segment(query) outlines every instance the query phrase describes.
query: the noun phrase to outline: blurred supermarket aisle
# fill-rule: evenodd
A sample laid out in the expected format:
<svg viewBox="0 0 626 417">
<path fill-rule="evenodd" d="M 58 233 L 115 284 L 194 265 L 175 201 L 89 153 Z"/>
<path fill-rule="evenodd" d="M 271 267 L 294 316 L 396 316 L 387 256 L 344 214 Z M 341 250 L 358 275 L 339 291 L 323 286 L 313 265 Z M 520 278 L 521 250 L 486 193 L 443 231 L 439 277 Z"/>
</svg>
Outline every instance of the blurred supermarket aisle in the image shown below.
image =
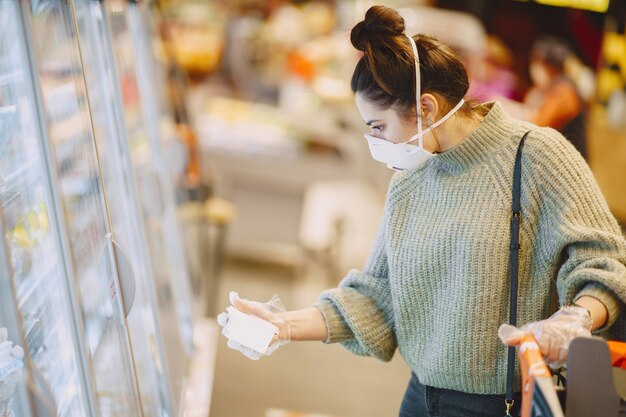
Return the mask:
<svg viewBox="0 0 626 417">
<path fill-rule="evenodd" d="M 290 343 L 269 357 L 254 362 L 226 346 L 226 339 L 221 336 L 218 346 L 210 417 L 274 417 L 266 413 L 271 409 L 285 409 L 341 417 L 375 417 L 396 415 L 410 372 L 398 353 L 390 363 L 384 363 L 374 359 L 355 356 L 340 346 L 313 342 Z M 228 261 L 225 266 L 219 292 L 220 310 L 228 304 L 228 291 L 237 290 L 241 296 L 261 300 L 268 299 L 275 293 L 279 295 L 287 308 L 302 308 L 312 304 L 318 291 L 324 288 L 324 280 L 319 276 L 306 278 L 287 268 L 234 261 Z"/>
</svg>

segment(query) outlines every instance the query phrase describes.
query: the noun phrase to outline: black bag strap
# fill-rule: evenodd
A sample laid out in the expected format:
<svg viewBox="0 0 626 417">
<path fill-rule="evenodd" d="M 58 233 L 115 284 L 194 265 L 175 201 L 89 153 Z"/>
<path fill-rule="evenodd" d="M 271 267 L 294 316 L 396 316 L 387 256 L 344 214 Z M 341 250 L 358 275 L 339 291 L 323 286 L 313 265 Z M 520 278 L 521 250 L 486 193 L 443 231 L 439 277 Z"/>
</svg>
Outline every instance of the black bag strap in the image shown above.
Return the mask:
<svg viewBox="0 0 626 417">
<path fill-rule="evenodd" d="M 514 168 L 512 195 L 512 214 L 510 224 L 510 242 L 509 261 L 510 283 L 510 300 L 509 323 L 516 327 L 517 313 L 518 281 L 519 265 L 519 252 L 520 248 L 519 237 L 520 226 L 522 218 L 521 207 L 521 180 L 522 168 L 521 163 L 522 151 L 525 140 L 530 131 L 527 131 L 521 139 L 517 150 Z M 510 412 L 514 402 L 513 397 L 515 369 L 515 363 L 516 347 L 508 347 L 508 354 L 507 377 L 507 385 L 505 401 L 506 407 L 506 416 L 510 416 Z"/>
</svg>

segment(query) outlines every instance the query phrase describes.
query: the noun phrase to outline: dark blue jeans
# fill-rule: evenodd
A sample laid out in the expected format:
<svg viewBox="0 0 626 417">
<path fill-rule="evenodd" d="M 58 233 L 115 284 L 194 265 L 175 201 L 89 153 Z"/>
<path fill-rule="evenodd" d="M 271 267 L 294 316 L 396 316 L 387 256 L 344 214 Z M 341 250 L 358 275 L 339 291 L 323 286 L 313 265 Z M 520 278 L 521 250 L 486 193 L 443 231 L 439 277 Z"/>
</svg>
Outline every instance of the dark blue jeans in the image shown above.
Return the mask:
<svg viewBox="0 0 626 417">
<path fill-rule="evenodd" d="M 416 375 L 413 372 L 401 405 L 399 417 L 503 417 L 505 413 L 504 395 L 493 395 L 471 394 L 451 390 L 435 388 L 421 384 Z M 521 394 L 517 393 L 514 397 L 515 401 L 511 415 L 518 416 L 520 412 L 521 400 Z"/>
</svg>

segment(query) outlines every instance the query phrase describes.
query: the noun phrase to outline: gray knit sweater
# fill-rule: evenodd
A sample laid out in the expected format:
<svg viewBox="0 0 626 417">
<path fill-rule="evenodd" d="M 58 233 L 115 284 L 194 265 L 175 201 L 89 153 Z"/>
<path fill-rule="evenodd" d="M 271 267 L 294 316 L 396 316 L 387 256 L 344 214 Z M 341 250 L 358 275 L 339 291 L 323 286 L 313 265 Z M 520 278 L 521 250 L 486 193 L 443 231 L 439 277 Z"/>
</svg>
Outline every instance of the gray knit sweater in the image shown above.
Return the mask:
<svg viewBox="0 0 626 417">
<path fill-rule="evenodd" d="M 626 300 L 626 243 L 586 163 L 569 142 L 555 130 L 542 128 L 511 118 L 498 103 L 489 103 L 489 111 L 477 129 L 458 146 L 431 159 L 423 167 L 396 173 L 389 186 L 385 211 L 377 238 L 364 269 L 350 271 L 337 288 L 323 292 L 316 305 L 323 313 L 329 333 L 327 343 L 341 342 L 352 352 L 389 361 L 397 348 L 423 384 L 472 393 L 504 394 L 506 384 L 506 349 L 496 336 L 499 326 L 508 321 L 509 291 L 508 259 L 509 251 L 512 176 L 515 154 L 520 139 L 527 130 L 532 130 L 523 149 L 522 214 L 518 313 L 518 325 L 547 318 L 560 307 L 584 295 L 596 297 L 609 309 L 609 327 L 620 313 L 620 300 Z"/>
</svg>

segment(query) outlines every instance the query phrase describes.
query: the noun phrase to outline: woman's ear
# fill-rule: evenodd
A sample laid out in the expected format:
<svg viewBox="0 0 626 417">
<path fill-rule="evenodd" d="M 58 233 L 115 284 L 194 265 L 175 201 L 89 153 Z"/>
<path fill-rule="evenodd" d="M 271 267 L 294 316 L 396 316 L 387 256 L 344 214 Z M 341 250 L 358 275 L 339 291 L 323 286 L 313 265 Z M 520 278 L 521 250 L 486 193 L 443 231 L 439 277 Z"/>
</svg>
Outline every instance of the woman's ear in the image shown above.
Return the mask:
<svg viewBox="0 0 626 417">
<path fill-rule="evenodd" d="M 427 126 L 432 125 L 436 120 L 438 113 L 439 109 L 437 100 L 434 95 L 427 93 L 421 96 L 421 108 L 422 112 L 423 122 Z"/>
</svg>

